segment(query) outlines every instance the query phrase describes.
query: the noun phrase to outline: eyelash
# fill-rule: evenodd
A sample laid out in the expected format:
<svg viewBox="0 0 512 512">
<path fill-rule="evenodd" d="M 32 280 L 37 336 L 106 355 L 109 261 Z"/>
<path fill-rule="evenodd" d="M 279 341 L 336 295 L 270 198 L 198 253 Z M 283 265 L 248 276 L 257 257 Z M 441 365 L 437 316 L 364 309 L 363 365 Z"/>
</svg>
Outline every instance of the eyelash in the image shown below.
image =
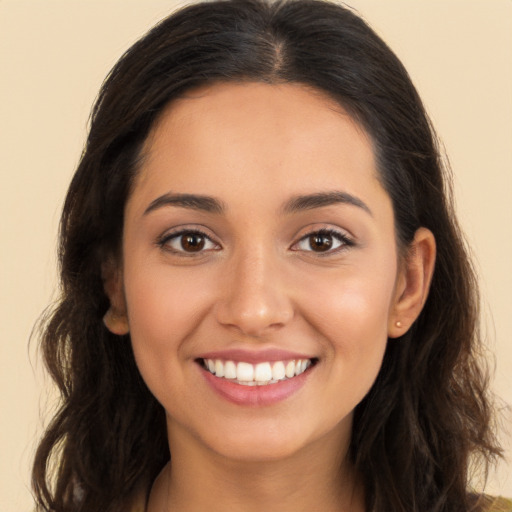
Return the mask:
<svg viewBox="0 0 512 512">
<path fill-rule="evenodd" d="M 355 245 L 353 240 L 345 234 L 337 230 L 331 229 L 320 229 L 309 232 L 305 235 L 297 242 L 292 246 L 292 250 L 302 242 L 313 239 L 311 237 L 330 237 L 338 241 L 339 245 L 333 249 L 329 249 L 325 251 L 316 251 L 310 250 L 304 252 L 310 252 L 315 254 L 320 257 L 332 255 L 344 250 Z"/>
<path fill-rule="evenodd" d="M 207 251 L 219 249 L 220 245 L 212 240 L 211 237 L 199 229 L 183 229 L 179 231 L 165 234 L 160 237 L 157 241 L 157 245 L 163 250 L 188 257 L 192 257 L 200 255 Z M 305 250 L 304 252 L 310 252 L 322 257 L 332 255 L 344 250 L 355 245 L 354 241 L 344 233 L 333 229 L 318 229 L 308 233 L 301 238 L 291 246 L 291 250 L 298 251 L 302 249 L 293 249 L 303 242 L 312 239 L 312 237 L 329 237 L 336 240 L 340 244 L 332 249 L 328 249 L 324 251 Z M 170 242 L 174 240 L 178 240 L 185 235 L 201 237 L 204 243 L 210 243 L 218 247 L 214 249 L 205 249 L 202 247 L 197 251 L 186 251 L 183 247 L 183 240 L 181 244 L 182 249 L 178 249 L 171 247 Z"/>
<path fill-rule="evenodd" d="M 205 252 L 202 247 L 198 252 L 193 251 L 189 252 L 171 247 L 169 243 L 173 240 L 178 240 L 185 235 L 201 237 L 205 242 L 211 243 L 220 248 L 220 245 L 213 241 L 211 237 L 204 232 L 196 228 L 192 229 L 183 229 L 179 231 L 165 234 L 157 240 L 157 245 L 163 250 L 188 257 L 193 257 L 201 254 Z M 211 248 L 206 250 L 212 250 Z M 181 245 L 183 249 L 182 242 Z"/>
</svg>

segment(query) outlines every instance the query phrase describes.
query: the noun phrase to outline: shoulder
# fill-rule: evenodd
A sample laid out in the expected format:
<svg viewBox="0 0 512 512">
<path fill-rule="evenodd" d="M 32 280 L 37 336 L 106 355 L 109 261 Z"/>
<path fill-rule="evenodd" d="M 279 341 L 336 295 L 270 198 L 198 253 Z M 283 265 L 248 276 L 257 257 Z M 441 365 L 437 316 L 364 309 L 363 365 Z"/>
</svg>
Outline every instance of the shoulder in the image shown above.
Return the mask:
<svg viewBox="0 0 512 512">
<path fill-rule="evenodd" d="M 478 503 L 481 504 L 481 508 L 477 508 L 483 512 L 512 512 L 512 500 L 501 497 L 494 498 L 487 496 L 482 500 L 478 500 Z"/>
<path fill-rule="evenodd" d="M 489 512 L 512 512 L 512 500 L 503 498 L 499 497 L 501 498 L 496 498 L 493 502 L 490 509 L 489 508 Z"/>
</svg>

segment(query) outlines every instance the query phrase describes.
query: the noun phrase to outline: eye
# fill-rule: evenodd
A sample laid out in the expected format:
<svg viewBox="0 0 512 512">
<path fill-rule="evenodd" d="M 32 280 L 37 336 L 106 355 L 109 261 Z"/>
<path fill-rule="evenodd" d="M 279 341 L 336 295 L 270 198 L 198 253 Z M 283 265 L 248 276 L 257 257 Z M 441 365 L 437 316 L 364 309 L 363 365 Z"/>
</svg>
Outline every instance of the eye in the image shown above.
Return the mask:
<svg viewBox="0 0 512 512">
<path fill-rule="evenodd" d="M 177 253 L 187 253 L 191 255 L 207 251 L 220 249 L 219 245 L 212 241 L 210 237 L 204 233 L 198 230 L 185 230 L 178 232 L 165 235 L 158 241 L 158 245 L 162 248 L 169 251 Z"/>
<path fill-rule="evenodd" d="M 320 253 L 333 253 L 345 247 L 354 245 L 352 241 L 343 233 L 333 230 L 319 230 L 308 234 L 299 240 L 291 249 L 296 250 Z"/>
</svg>

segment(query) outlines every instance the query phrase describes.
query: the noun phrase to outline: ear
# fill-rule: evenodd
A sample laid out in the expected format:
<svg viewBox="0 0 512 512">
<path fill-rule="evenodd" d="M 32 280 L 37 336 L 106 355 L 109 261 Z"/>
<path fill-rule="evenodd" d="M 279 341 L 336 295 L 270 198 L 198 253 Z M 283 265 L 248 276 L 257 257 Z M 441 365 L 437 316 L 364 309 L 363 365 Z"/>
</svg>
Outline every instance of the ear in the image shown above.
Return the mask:
<svg viewBox="0 0 512 512">
<path fill-rule="evenodd" d="M 111 259 L 110 259 L 102 265 L 102 275 L 105 292 L 110 301 L 110 306 L 103 318 L 103 322 L 109 331 L 117 335 L 126 335 L 129 331 L 129 327 L 127 313 L 126 302 L 124 292 L 122 272 L 122 268 Z"/>
<path fill-rule="evenodd" d="M 426 301 L 434 270 L 436 251 L 436 245 L 434 236 L 431 231 L 423 227 L 416 231 L 413 241 L 399 270 L 393 303 L 388 320 L 388 337 L 395 338 L 404 335 L 419 315 Z"/>
</svg>

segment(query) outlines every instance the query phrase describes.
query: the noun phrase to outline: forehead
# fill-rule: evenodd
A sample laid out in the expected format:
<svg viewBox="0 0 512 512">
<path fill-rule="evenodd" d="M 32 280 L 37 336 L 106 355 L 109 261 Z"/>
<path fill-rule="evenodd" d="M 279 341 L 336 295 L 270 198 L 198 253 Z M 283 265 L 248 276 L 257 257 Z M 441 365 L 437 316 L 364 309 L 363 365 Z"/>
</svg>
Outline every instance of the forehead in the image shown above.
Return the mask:
<svg viewBox="0 0 512 512">
<path fill-rule="evenodd" d="M 179 135 L 178 129 L 188 128 L 196 130 L 202 126 L 207 131 L 211 121 L 219 128 L 226 129 L 243 125 L 247 128 L 252 125 L 255 130 L 248 132 L 238 132 L 239 140 L 247 140 L 249 136 L 255 135 L 260 125 L 264 123 L 268 137 L 294 137 L 301 136 L 311 140 L 322 127 L 337 128 L 337 132 L 345 126 L 345 138 L 352 130 L 371 144 L 371 140 L 366 132 L 348 113 L 342 105 L 322 91 L 302 84 L 293 83 L 281 84 L 269 84 L 257 82 L 221 82 L 199 87 L 174 100 L 165 108 L 149 134 L 145 147 L 147 151 L 162 137 Z M 325 129 L 323 135 L 327 135 Z"/>
<path fill-rule="evenodd" d="M 313 192 L 317 189 L 342 188 L 349 193 L 379 187 L 372 142 L 365 130 L 335 101 L 321 92 L 298 84 L 271 85 L 260 83 L 220 83 L 199 88 L 174 101 L 165 109 L 149 135 L 143 151 L 143 163 L 134 189 L 143 190 L 148 199 L 166 190 L 184 193 L 202 193 L 210 195 L 240 194 L 257 197 L 259 192 L 269 198 L 272 190 L 279 194 Z"/>
</svg>

